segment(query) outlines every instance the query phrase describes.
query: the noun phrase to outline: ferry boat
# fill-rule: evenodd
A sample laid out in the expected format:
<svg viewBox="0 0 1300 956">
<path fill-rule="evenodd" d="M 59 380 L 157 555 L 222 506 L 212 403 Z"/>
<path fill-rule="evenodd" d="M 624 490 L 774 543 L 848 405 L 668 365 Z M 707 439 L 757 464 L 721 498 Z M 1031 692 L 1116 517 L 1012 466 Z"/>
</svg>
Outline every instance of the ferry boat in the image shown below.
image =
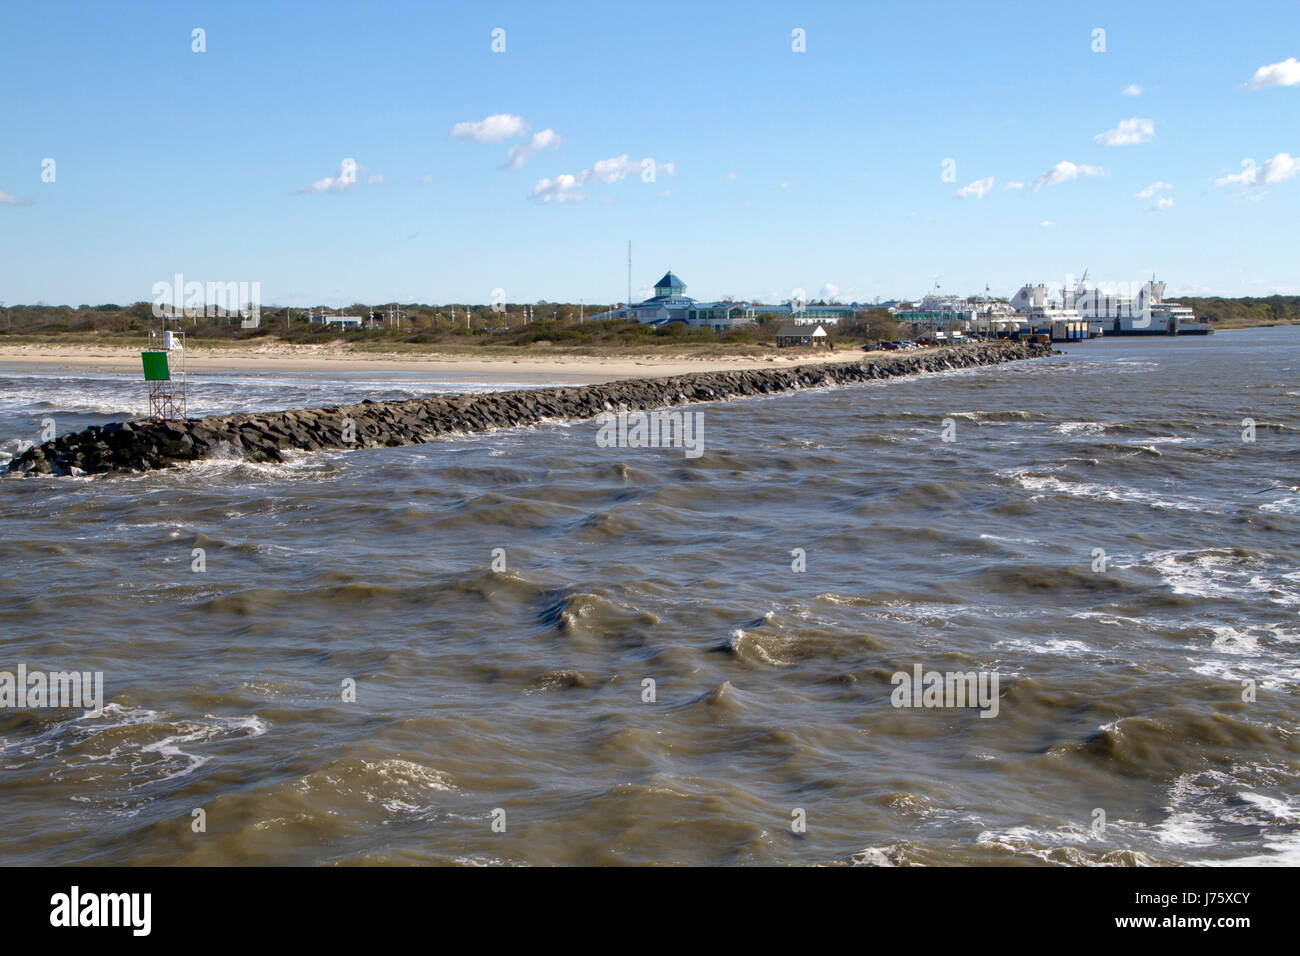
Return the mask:
<svg viewBox="0 0 1300 956">
<path fill-rule="evenodd" d="M 1062 301 L 1052 299 L 1046 286 L 1040 283 L 1035 285 L 1025 284 L 1010 301 L 1010 307 L 1017 317 L 1027 324 L 1029 334 L 1044 335 L 1057 342 L 1080 341 L 1090 338 L 1091 332 L 1089 323 L 1080 312 L 1071 305 L 1064 304 L 1067 300 L 1063 292 Z"/>
<path fill-rule="evenodd" d="M 1086 286 L 1087 271 L 1067 297 L 1067 301 L 1091 324 L 1100 327 L 1109 335 L 1208 335 L 1214 331 L 1208 322 L 1198 321 L 1190 307 L 1176 302 L 1166 302 L 1163 298 L 1166 285 L 1154 278 L 1143 285 L 1136 296 L 1125 296 Z"/>
</svg>

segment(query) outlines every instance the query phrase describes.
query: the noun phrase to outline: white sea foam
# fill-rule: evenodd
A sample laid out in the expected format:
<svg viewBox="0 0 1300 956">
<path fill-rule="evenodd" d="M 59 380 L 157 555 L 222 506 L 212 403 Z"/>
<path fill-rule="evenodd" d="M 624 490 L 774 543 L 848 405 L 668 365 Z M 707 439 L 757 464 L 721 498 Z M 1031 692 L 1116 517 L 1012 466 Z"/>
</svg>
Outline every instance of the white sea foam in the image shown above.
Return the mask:
<svg viewBox="0 0 1300 956">
<path fill-rule="evenodd" d="M 1038 641 L 1026 639 L 1013 638 L 998 641 L 994 644 L 994 648 L 1005 648 L 1024 651 L 1041 655 L 1052 654 L 1068 657 L 1079 657 L 1091 652 L 1092 648 L 1082 641 L 1062 639 L 1049 639 Z"/>
<path fill-rule="evenodd" d="M 1167 497 L 1133 487 L 1119 487 L 1098 483 L 1074 482 L 1061 479 L 1052 475 L 1032 474 L 1025 470 L 1013 470 L 1000 473 L 1015 480 L 1025 489 L 1035 493 L 1031 500 L 1038 500 L 1053 495 L 1065 495 L 1102 501 L 1115 501 L 1145 505 L 1162 510 L 1176 510 L 1217 513 L 1218 509 L 1209 500 L 1189 497 Z"/>
<path fill-rule="evenodd" d="M 1300 586 L 1290 576 L 1296 572 L 1279 573 L 1276 580 L 1269 576 L 1272 572 L 1263 557 L 1220 549 L 1207 550 L 1169 550 L 1146 552 L 1144 562 L 1158 573 L 1169 588 L 1176 594 L 1208 598 L 1239 599 L 1248 597 L 1286 606 L 1300 605 Z"/>
<path fill-rule="evenodd" d="M 1099 434 L 1106 430 L 1106 426 L 1100 422 L 1083 421 L 1063 422 L 1054 427 L 1053 431 L 1069 436 L 1082 434 L 1087 435 Z"/>
</svg>

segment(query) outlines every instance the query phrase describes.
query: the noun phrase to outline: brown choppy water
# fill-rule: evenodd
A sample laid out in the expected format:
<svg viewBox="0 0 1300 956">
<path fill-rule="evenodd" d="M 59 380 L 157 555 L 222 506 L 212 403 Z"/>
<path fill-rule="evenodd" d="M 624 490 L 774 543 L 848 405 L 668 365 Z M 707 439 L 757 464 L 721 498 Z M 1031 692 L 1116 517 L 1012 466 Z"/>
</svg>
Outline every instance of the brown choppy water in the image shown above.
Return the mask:
<svg viewBox="0 0 1300 956">
<path fill-rule="evenodd" d="M 1300 485 L 1300 329 L 1224 333 L 1205 340 L 1095 341 L 1048 360 L 702 406 L 705 453 L 597 447 L 595 423 L 556 423 L 411 447 L 301 456 L 280 467 L 221 460 L 139 477 L 0 480 L 0 668 L 103 671 L 107 709 L 97 717 L 66 709 L 0 710 L 0 861 L 7 863 L 1041 864 L 1295 862 L 1300 841 L 1295 691 L 1300 672 L 1300 495 L 1273 485 Z M 0 438 L 35 437 L 46 415 L 65 430 L 138 408 L 134 379 L 0 370 Z M 220 378 L 194 393 L 198 412 L 329 403 L 428 392 L 425 383 L 303 377 L 277 384 Z M 892 708 L 890 675 L 918 664 L 937 671 L 998 671 L 1000 710 Z M 206 572 L 192 572 L 192 548 L 205 549 Z M 1242 419 L 1256 421 L 1256 442 L 1242 442 Z M 795 548 L 806 550 L 807 571 L 791 571 Z M 192 811 L 202 808 L 207 832 L 191 832 Z M 807 815 L 807 832 L 791 832 L 796 807 Z M 347 678 L 357 681 L 357 701 L 340 699 Z M 1106 811 L 1105 833 L 1092 831 L 1095 807 Z M 492 571 L 494 548 L 504 549 L 507 571 Z M 1092 571 L 1096 548 L 1107 553 L 1108 571 Z M 505 832 L 492 831 L 493 809 L 505 810 Z"/>
</svg>

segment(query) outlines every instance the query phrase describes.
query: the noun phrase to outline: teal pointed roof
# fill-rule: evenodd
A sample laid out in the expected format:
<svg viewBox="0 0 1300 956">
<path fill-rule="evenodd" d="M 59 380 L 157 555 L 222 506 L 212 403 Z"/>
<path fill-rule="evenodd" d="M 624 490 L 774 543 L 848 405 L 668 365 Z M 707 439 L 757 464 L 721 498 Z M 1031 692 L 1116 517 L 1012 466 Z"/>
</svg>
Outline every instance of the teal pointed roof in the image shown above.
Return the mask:
<svg viewBox="0 0 1300 956">
<path fill-rule="evenodd" d="M 655 285 L 655 289 L 658 294 L 663 289 L 670 289 L 676 291 L 684 291 L 686 287 L 684 283 L 669 270 Z"/>
</svg>

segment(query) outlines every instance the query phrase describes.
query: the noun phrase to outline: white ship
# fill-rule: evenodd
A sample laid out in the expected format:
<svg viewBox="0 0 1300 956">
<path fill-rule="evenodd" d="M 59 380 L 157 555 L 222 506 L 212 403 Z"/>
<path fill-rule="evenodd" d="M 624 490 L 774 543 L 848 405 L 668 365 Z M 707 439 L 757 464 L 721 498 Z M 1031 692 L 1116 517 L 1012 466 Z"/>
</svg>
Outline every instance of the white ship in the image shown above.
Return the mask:
<svg viewBox="0 0 1300 956">
<path fill-rule="evenodd" d="M 1063 289 L 1061 301 L 1051 298 L 1048 288 L 1041 283 L 1035 285 L 1025 284 L 1010 301 L 1010 307 L 1016 318 L 1027 324 L 1027 331 L 1032 334 L 1049 335 L 1053 341 L 1077 341 L 1087 339 L 1091 333 L 1088 321 L 1068 300 Z"/>
<path fill-rule="evenodd" d="M 1197 321 L 1191 308 L 1176 302 L 1164 302 L 1165 283 L 1152 279 L 1142 285 L 1135 297 L 1105 292 L 1096 287 L 1090 288 L 1086 285 L 1087 274 L 1086 269 L 1084 275 L 1067 296 L 1067 301 L 1094 327 L 1109 335 L 1200 335 L 1211 334 L 1213 330 L 1209 323 Z"/>
</svg>

